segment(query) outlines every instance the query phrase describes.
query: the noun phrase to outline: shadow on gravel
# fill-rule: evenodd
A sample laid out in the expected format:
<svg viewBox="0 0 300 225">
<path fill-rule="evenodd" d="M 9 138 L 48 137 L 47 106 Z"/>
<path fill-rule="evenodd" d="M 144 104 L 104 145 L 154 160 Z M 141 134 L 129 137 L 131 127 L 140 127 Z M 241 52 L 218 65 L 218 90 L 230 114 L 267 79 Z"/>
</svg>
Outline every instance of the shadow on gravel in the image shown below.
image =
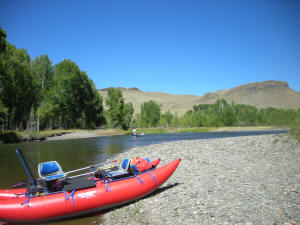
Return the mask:
<svg viewBox="0 0 300 225">
<path fill-rule="evenodd" d="M 163 187 L 160 187 L 158 188 L 153 192 L 152 193 L 145 196 L 144 197 L 129 201 L 129 202 L 124 203 L 120 205 L 106 210 L 102 210 L 101 213 L 103 214 L 115 209 L 121 208 L 125 206 L 129 205 L 140 200 L 148 198 L 154 196 L 163 192 L 169 189 L 177 186 L 183 183 L 179 183 L 177 182 L 173 184 L 169 184 Z"/>
<path fill-rule="evenodd" d="M 163 187 L 161 187 L 157 189 L 152 193 L 151 194 L 146 196 L 140 199 L 144 199 L 147 198 L 151 196 L 153 196 L 157 194 L 161 193 L 169 189 L 177 186 L 181 184 L 183 183 L 181 183 L 175 182 L 177 183 L 167 185 Z"/>
</svg>

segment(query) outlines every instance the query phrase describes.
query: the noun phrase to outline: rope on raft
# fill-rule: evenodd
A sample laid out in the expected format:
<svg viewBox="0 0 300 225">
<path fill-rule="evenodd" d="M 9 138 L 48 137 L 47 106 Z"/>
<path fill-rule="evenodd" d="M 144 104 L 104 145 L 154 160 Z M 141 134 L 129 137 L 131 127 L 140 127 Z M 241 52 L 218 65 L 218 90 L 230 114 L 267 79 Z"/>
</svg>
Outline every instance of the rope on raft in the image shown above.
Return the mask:
<svg viewBox="0 0 300 225">
<path fill-rule="evenodd" d="M 73 199 L 75 191 L 76 192 L 75 188 L 68 196 L 65 190 L 63 188 L 63 192 L 65 196 L 65 201 L 67 201 L 71 196 L 71 199 L 73 207 L 74 207 L 74 200 Z"/>
</svg>

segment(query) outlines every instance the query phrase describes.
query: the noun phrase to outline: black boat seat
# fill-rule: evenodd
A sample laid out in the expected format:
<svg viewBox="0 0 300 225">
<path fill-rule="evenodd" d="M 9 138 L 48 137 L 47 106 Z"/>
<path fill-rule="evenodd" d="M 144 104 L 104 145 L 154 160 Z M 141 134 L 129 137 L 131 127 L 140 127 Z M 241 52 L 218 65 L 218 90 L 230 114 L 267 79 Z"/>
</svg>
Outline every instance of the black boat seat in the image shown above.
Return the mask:
<svg viewBox="0 0 300 225">
<path fill-rule="evenodd" d="M 112 171 L 108 173 L 109 177 L 111 177 L 113 179 L 119 179 L 121 178 L 130 176 L 129 165 L 130 167 L 130 160 L 127 158 L 125 158 L 122 163 L 121 165 L 121 169 L 116 171 Z"/>
<path fill-rule="evenodd" d="M 130 173 L 129 171 L 123 171 L 119 170 L 119 171 L 110 172 L 109 175 L 110 175 L 112 179 L 118 179 L 122 178 L 127 177 L 131 174 Z"/>
<path fill-rule="evenodd" d="M 38 170 L 39 178 L 43 180 L 49 181 L 53 180 L 62 179 L 66 177 L 66 175 L 63 171 L 61 167 L 58 163 L 57 161 L 51 161 L 47 162 L 44 162 L 39 164 L 38 166 Z"/>
</svg>

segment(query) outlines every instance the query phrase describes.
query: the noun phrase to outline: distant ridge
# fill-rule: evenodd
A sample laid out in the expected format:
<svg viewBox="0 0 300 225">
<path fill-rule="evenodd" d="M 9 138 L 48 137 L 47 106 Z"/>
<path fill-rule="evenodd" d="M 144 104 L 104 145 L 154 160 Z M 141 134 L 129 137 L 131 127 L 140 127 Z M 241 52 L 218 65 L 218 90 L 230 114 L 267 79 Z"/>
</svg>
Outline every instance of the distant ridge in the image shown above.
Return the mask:
<svg viewBox="0 0 300 225">
<path fill-rule="evenodd" d="M 214 103 L 219 99 L 224 98 L 229 103 L 234 102 L 237 104 L 247 104 L 255 106 L 259 108 L 270 107 L 288 109 L 300 109 L 300 92 L 295 91 L 289 87 L 287 82 L 270 80 L 269 81 L 250 83 L 242 85 L 229 89 L 207 93 L 203 96 L 189 95 L 177 95 L 158 92 L 144 92 L 135 87 L 129 88 L 125 88 L 121 87 L 122 92 L 125 102 L 132 102 L 135 112 L 135 114 L 140 112 L 140 107 L 143 102 L 152 100 L 156 102 L 161 106 L 162 112 L 165 112 L 169 110 L 173 113 L 178 113 L 178 115 L 182 115 L 187 111 L 192 109 L 194 105 L 203 104 L 210 104 Z M 98 90 L 99 94 L 106 98 L 107 94 L 107 89 Z"/>
<path fill-rule="evenodd" d="M 139 89 L 135 87 L 127 88 L 119 87 L 115 87 L 121 89 L 123 91 L 141 91 Z M 107 91 L 108 88 L 103 88 L 105 89 L 100 89 L 97 91 Z"/>
<path fill-rule="evenodd" d="M 234 101 L 235 103 L 242 104 L 247 104 L 255 106 L 259 108 L 265 107 L 269 107 L 289 109 L 296 109 L 300 108 L 300 94 L 289 87 L 287 82 L 270 80 L 269 81 L 250 83 L 235 87 L 230 89 L 218 91 L 211 93 L 206 94 L 199 100 L 199 104 L 206 103 L 214 103 L 218 99 L 223 98 L 230 102 Z"/>
</svg>

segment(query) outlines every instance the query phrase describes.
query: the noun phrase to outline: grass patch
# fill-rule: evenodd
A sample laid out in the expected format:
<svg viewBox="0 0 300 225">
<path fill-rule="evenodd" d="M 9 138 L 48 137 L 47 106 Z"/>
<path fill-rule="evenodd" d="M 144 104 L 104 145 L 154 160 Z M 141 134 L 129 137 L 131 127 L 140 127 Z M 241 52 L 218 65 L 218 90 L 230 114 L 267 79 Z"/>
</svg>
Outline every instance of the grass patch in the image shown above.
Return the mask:
<svg viewBox="0 0 300 225">
<path fill-rule="evenodd" d="M 199 133 L 203 132 L 220 131 L 242 131 L 261 130 L 265 130 L 282 129 L 286 129 L 286 127 L 270 126 L 247 126 L 243 127 L 202 127 L 182 128 L 142 128 L 142 133 L 147 134 L 153 134 L 172 133 Z M 127 132 L 127 134 L 130 134 L 132 130 L 130 128 Z"/>
<path fill-rule="evenodd" d="M 142 128 L 142 133 L 147 134 L 156 134 L 167 133 L 166 129 L 162 128 Z M 139 131 L 139 129 L 136 130 Z"/>
<path fill-rule="evenodd" d="M 194 133 L 207 132 L 211 131 L 211 129 L 207 127 L 199 127 L 197 128 L 185 128 L 176 130 L 176 133 Z"/>
<path fill-rule="evenodd" d="M 76 130 L 47 130 L 43 131 L 32 131 L 27 133 L 26 131 L 21 132 L 15 131 L 6 131 L 0 132 L 0 141 L 4 143 L 16 143 L 24 141 L 40 140 L 44 140 L 47 137 L 59 136 L 67 133 L 71 133 L 75 131 Z"/>
<path fill-rule="evenodd" d="M 211 128 L 201 127 L 197 128 L 142 128 L 142 133 L 147 134 L 155 134 L 172 133 L 195 133 L 204 132 L 208 132 L 212 129 Z M 137 131 L 140 131 L 140 129 L 137 129 Z M 130 131 L 131 133 L 131 130 Z"/>
</svg>

